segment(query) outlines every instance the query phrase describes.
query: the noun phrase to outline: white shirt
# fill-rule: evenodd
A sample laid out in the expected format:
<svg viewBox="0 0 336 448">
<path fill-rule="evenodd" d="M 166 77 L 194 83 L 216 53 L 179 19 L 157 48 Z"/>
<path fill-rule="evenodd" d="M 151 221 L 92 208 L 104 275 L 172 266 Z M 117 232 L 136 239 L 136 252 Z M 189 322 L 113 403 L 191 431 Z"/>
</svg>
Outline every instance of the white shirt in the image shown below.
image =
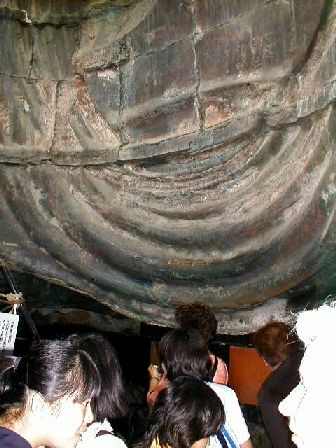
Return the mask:
<svg viewBox="0 0 336 448">
<path fill-rule="evenodd" d="M 227 386 L 209 382 L 208 384 L 214 391 L 222 401 L 225 413 L 225 422 L 224 427 L 228 432 L 234 443 L 238 446 L 247 441 L 250 437 L 250 435 L 235 392 Z M 222 446 L 216 436 L 211 436 L 209 447 L 213 448 Z"/>
<path fill-rule="evenodd" d="M 88 426 L 86 430 L 82 433 L 81 437 L 81 441 L 76 445 L 76 448 L 127 448 L 127 447 L 124 441 L 113 434 L 113 430 L 110 424 L 106 418 L 103 422 L 95 422 Z M 111 432 L 111 434 L 107 434 L 101 435 L 97 437 L 96 436 L 101 430 Z"/>
</svg>

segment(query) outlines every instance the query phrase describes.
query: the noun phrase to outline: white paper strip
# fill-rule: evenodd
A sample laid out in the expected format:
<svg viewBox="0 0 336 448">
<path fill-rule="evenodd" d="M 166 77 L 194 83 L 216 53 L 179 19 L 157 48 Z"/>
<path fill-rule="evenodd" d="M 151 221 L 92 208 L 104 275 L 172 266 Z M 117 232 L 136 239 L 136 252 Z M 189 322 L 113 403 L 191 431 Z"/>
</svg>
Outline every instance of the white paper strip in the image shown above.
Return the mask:
<svg viewBox="0 0 336 448">
<path fill-rule="evenodd" d="M 6 313 L 0 313 L 0 357 L 5 356 L 12 355 L 13 353 L 19 319 L 19 316 L 17 315 Z"/>
</svg>

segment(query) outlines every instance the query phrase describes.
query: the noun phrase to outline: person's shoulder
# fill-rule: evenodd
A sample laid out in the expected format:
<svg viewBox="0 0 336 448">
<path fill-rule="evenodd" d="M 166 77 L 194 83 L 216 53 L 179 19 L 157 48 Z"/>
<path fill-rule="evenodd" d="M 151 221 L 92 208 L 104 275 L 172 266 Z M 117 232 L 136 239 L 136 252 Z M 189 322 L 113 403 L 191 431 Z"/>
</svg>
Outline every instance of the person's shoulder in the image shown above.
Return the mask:
<svg viewBox="0 0 336 448">
<path fill-rule="evenodd" d="M 101 431 L 106 431 L 112 433 L 113 433 L 113 430 L 108 420 L 104 419 L 103 421 L 98 421 L 91 423 L 83 434 L 89 435 L 93 437 L 97 437 L 95 436 Z"/>
<path fill-rule="evenodd" d="M 113 434 L 105 434 L 95 438 L 94 444 L 95 448 L 111 448 L 109 447 L 118 448 L 127 448 L 126 444 L 125 443 L 122 439 L 118 437 Z"/>
<path fill-rule="evenodd" d="M 214 376 L 212 381 L 219 384 L 227 385 L 228 381 L 228 369 L 226 364 L 220 357 L 216 357 L 217 361 L 217 365 Z"/>
<path fill-rule="evenodd" d="M 0 426 L 0 446 L 2 447 L 4 446 L 22 448 L 32 448 L 28 441 L 22 437 L 22 436 L 15 432 L 11 430 L 4 427 Z"/>
<path fill-rule="evenodd" d="M 107 419 L 102 422 L 95 422 L 88 426 L 88 427 L 82 434 L 81 441 L 77 444 L 76 448 L 92 448 L 93 445 L 96 448 L 109 448 L 111 445 L 115 448 L 127 448 L 125 442 L 114 434 L 111 426 Z"/>
<path fill-rule="evenodd" d="M 236 397 L 236 394 L 233 389 L 226 385 L 211 382 L 207 382 L 207 383 L 219 396 Z"/>
</svg>

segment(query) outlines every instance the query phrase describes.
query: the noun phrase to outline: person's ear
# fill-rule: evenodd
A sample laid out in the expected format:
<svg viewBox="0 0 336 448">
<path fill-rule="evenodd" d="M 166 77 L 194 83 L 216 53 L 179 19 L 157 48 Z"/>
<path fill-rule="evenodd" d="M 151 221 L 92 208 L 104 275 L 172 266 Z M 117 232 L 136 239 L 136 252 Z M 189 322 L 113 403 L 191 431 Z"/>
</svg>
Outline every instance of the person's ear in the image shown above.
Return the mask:
<svg viewBox="0 0 336 448">
<path fill-rule="evenodd" d="M 161 369 L 164 375 L 166 375 L 167 371 L 167 369 L 164 363 L 161 363 Z"/>
<path fill-rule="evenodd" d="M 260 355 L 264 363 L 267 367 L 271 367 L 264 357 L 261 355 Z"/>
<path fill-rule="evenodd" d="M 31 413 L 35 416 L 37 416 L 40 418 L 44 416 L 46 412 L 48 405 L 41 394 L 35 391 L 31 391 L 30 393 L 29 391 L 29 401 Z"/>
</svg>

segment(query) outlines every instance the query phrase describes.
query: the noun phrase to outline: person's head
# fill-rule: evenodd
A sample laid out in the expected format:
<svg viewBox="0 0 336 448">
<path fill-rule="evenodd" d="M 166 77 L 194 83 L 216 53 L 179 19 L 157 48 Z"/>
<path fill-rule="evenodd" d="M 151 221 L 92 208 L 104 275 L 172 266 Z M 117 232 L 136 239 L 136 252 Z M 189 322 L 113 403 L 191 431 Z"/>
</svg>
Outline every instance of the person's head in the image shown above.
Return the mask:
<svg viewBox="0 0 336 448">
<path fill-rule="evenodd" d="M 223 406 L 220 399 L 212 389 L 201 381 L 191 377 L 180 377 L 168 384 L 167 388 L 160 392 L 148 420 L 144 446 L 149 447 L 155 439 L 160 447 L 183 448 L 203 448 L 207 446 L 209 437 L 217 433 L 221 428 L 224 423 L 225 418 Z"/>
<path fill-rule="evenodd" d="M 164 367 L 168 379 L 172 380 L 180 376 L 188 375 L 200 380 L 209 380 L 212 372 L 212 366 L 207 345 L 204 339 L 198 331 L 194 329 L 177 329 L 169 331 L 159 342 L 159 353 L 160 361 Z"/>
<path fill-rule="evenodd" d="M 301 379 L 299 385 L 279 404 L 279 410 L 284 416 L 289 417 L 289 426 L 293 434 L 293 441 L 300 448 L 311 448 L 319 446 L 335 446 L 335 428 L 334 405 L 336 398 L 335 386 L 336 366 L 336 358 L 334 354 L 336 337 L 336 301 L 330 305 L 326 305 L 314 310 L 305 311 L 299 314 L 296 325 L 297 336 L 304 342 L 305 350 L 299 370 Z"/>
<path fill-rule="evenodd" d="M 121 417 L 126 413 L 125 404 L 125 397 L 123 384 L 121 367 L 118 358 L 114 349 L 111 345 L 101 334 L 92 333 L 80 336 L 73 335 L 69 337 L 78 347 L 85 350 L 91 357 L 94 361 L 100 374 L 101 382 L 101 386 L 100 393 L 91 399 L 91 407 L 95 421 L 102 421 L 106 418 L 110 420 L 116 419 Z"/>
<path fill-rule="evenodd" d="M 4 426 L 17 432 L 29 441 L 33 447 L 44 445 L 55 448 L 72 448 L 77 444 L 81 432 L 93 419 L 89 401 L 100 391 L 100 377 L 95 364 L 91 358 L 84 350 L 80 350 L 69 341 L 42 341 L 39 345 L 32 348 L 27 356 L 22 358 L 16 369 L 13 360 L 4 357 L 0 363 L 0 425 Z"/>
<path fill-rule="evenodd" d="M 202 335 L 207 343 L 215 336 L 217 328 L 217 321 L 215 315 L 208 304 L 198 303 L 186 304 L 178 306 L 175 312 L 175 319 L 181 328 L 186 329 L 195 329 L 199 331 Z"/>
<path fill-rule="evenodd" d="M 267 324 L 255 332 L 252 338 L 252 342 L 260 355 L 266 362 L 270 366 L 273 368 L 285 361 L 295 348 L 296 336 L 291 327 L 282 322 L 273 321 Z"/>
</svg>

